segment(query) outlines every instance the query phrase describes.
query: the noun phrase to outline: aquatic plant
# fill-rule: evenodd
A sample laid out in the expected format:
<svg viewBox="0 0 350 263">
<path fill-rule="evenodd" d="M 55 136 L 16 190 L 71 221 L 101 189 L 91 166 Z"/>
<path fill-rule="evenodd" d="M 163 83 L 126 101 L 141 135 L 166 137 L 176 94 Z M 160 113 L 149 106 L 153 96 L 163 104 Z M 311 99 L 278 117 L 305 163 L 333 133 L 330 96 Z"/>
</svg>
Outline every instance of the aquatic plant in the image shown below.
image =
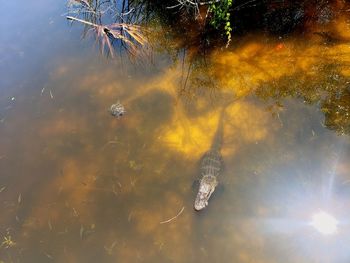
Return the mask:
<svg viewBox="0 0 350 263">
<path fill-rule="evenodd" d="M 187 0 L 177 0 L 177 4 L 167 7 L 167 9 L 172 9 L 177 8 L 180 10 L 185 10 L 188 12 L 193 12 L 195 16 L 195 19 L 202 19 L 200 10 L 203 6 L 206 10 L 206 18 L 208 18 L 209 24 L 213 26 L 216 29 L 221 30 L 222 27 L 224 27 L 224 31 L 227 39 L 227 47 L 231 40 L 231 32 L 232 30 L 230 22 L 230 10 L 233 4 L 233 0 L 221 0 L 207 1 L 193 0 L 195 1 Z"/>
<path fill-rule="evenodd" d="M 96 39 L 100 41 L 100 47 L 102 54 L 106 47 L 113 58 L 114 56 L 114 51 L 112 41 L 116 39 L 120 39 L 123 43 L 127 44 L 126 48 L 131 54 L 135 55 L 137 51 L 137 45 L 144 46 L 147 42 L 146 38 L 143 35 L 141 31 L 141 26 L 136 25 L 132 24 L 121 23 L 117 23 L 106 25 L 101 25 L 87 21 L 85 20 L 70 16 L 66 16 L 67 20 L 76 21 L 82 23 L 86 25 L 91 26 L 91 28 L 96 34 Z"/>
<path fill-rule="evenodd" d="M 102 1 L 98 0 L 68 0 L 67 4 L 68 10 L 66 14 L 66 18 L 71 21 L 79 22 L 86 26 L 82 36 L 84 37 L 92 31 L 93 31 L 102 53 L 106 50 L 111 57 L 114 57 L 114 40 L 119 40 L 118 45 L 126 49 L 130 55 L 134 55 L 143 47 L 146 45 L 147 41 L 144 35 L 146 29 L 137 24 L 138 20 L 133 17 L 134 9 L 130 9 L 125 0 L 116 2 L 111 0 Z"/>
<path fill-rule="evenodd" d="M 231 41 L 231 33 L 232 29 L 230 21 L 230 8 L 232 7 L 233 1 L 231 0 L 223 0 L 225 1 L 220 1 L 212 3 L 209 7 L 208 11 L 213 15 L 211 15 L 210 24 L 213 26 L 217 29 L 221 29 L 224 25 L 224 32 L 226 36 L 227 40 L 226 47 L 228 46 Z"/>
<path fill-rule="evenodd" d="M 10 248 L 16 245 L 16 242 L 13 241 L 11 235 L 7 235 L 9 236 L 4 236 L 4 241 L 0 244 L 0 248 L 2 247 L 6 248 Z"/>
</svg>

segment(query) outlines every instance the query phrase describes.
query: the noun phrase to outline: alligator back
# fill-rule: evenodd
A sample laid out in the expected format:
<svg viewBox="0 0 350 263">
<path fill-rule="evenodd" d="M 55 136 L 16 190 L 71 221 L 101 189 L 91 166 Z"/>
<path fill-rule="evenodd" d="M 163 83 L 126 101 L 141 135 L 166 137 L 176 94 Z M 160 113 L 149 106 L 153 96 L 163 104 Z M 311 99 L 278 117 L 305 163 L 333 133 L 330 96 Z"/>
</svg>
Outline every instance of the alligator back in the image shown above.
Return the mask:
<svg viewBox="0 0 350 263">
<path fill-rule="evenodd" d="M 202 177 L 203 176 L 208 175 L 217 176 L 219 175 L 222 168 L 223 161 L 220 153 L 218 150 L 210 150 L 204 154 L 200 167 Z"/>
<path fill-rule="evenodd" d="M 211 148 L 206 152 L 202 158 L 201 166 L 200 167 L 202 176 L 208 175 L 217 176 L 219 175 L 222 168 L 223 161 L 222 159 L 221 152 L 220 154 L 223 138 L 223 120 L 224 112 L 225 108 L 223 108 L 220 114 L 218 125 L 217 129 L 215 133 L 212 141 Z"/>
</svg>

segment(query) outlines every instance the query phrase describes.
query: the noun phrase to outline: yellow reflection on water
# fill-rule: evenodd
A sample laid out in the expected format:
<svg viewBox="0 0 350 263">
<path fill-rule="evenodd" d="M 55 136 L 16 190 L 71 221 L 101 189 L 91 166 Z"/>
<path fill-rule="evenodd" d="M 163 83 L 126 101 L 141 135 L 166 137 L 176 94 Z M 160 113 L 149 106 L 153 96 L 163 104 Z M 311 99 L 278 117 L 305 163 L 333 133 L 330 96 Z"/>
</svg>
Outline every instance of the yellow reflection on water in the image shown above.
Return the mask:
<svg viewBox="0 0 350 263">
<path fill-rule="evenodd" d="M 172 123 L 165 125 L 162 132 L 162 141 L 172 149 L 180 152 L 192 158 L 197 158 L 205 151 L 211 147 L 212 139 L 218 125 L 219 115 L 219 111 L 206 113 L 202 116 L 195 118 L 187 118 L 184 114 L 180 108 L 173 118 Z"/>
<path fill-rule="evenodd" d="M 228 142 L 235 142 L 237 146 L 236 148 L 243 143 L 256 143 L 267 138 L 271 132 L 279 128 L 277 124 L 276 126 L 276 121 L 272 119 L 270 115 L 264 110 L 258 107 L 253 104 L 246 102 L 237 102 L 230 105 L 227 109 L 227 117 L 225 123 L 225 137 Z M 228 152 L 232 154 L 239 149 L 232 148 L 232 144 L 225 147 L 223 147 L 224 153 Z"/>
<path fill-rule="evenodd" d="M 161 138 L 164 144 L 168 146 L 172 150 L 180 152 L 193 159 L 199 159 L 203 153 L 210 149 L 214 139 L 215 132 L 217 132 L 221 109 L 214 109 L 199 116 L 195 117 L 186 116 L 182 110 L 178 109 L 177 114 L 175 114 L 172 123 L 166 125 L 161 132 Z M 223 142 L 222 149 L 224 155 L 231 155 L 235 153 L 239 144 L 243 142 L 248 143 L 255 143 L 265 138 L 268 134 L 268 125 L 271 120 L 269 115 L 263 110 L 247 102 L 239 101 L 235 101 L 225 109 L 224 117 Z M 225 142 L 230 144 L 226 146 Z"/>
<path fill-rule="evenodd" d="M 219 83 L 218 86 L 233 90 L 237 96 L 241 97 L 251 94 L 263 83 L 270 82 L 272 83 L 282 77 L 292 76 L 301 72 L 306 76 L 311 76 L 316 77 L 319 73 L 317 69 L 320 64 L 329 63 L 332 61 L 342 64 L 348 63 L 350 58 L 350 49 L 348 45 L 344 44 L 333 45 L 332 47 L 310 41 L 311 37 L 308 44 L 307 39 L 303 42 L 296 41 L 293 39 L 277 41 L 270 41 L 266 40 L 266 44 L 261 42 L 249 41 L 244 45 L 235 49 L 234 51 L 227 51 L 214 53 L 211 58 L 213 65 L 211 73 L 213 78 Z M 343 67 L 342 72 L 348 76 L 348 67 Z"/>
</svg>

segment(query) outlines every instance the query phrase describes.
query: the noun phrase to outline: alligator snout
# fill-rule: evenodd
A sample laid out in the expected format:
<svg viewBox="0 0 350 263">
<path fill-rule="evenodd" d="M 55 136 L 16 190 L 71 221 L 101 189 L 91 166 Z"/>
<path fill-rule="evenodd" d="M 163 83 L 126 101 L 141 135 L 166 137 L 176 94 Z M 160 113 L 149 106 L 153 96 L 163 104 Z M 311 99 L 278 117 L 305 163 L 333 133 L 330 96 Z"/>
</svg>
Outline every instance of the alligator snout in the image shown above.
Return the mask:
<svg viewBox="0 0 350 263">
<path fill-rule="evenodd" d="M 194 209 L 197 211 L 204 209 L 208 204 L 209 199 L 218 184 L 216 177 L 217 176 L 208 175 L 206 175 L 200 180 L 200 184 L 198 192 L 195 201 L 194 205 Z"/>
</svg>

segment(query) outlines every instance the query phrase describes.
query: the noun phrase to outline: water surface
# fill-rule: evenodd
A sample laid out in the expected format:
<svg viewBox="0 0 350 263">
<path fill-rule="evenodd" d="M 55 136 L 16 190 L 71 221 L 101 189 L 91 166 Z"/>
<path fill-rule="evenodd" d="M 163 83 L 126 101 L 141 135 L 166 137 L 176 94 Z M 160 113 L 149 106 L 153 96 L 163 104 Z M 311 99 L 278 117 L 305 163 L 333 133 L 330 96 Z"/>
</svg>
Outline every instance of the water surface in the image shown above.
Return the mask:
<svg viewBox="0 0 350 263">
<path fill-rule="evenodd" d="M 0 206 L 2 211 L 0 219 L 0 259 L 4 262 L 291 262 L 348 262 L 350 255 L 347 248 L 349 229 L 350 132 L 349 45 L 345 40 L 330 44 L 317 35 L 279 39 L 258 34 L 245 36 L 232 49 L 218 50 L 206 58 L 208 63 L 174 63 L 166 49 L 154 52 L 152 61 L 136 63 L 125 56 L 108 59 L 102 56 L 89 40 L 80 41 L 82 28 L 79 24 L 70 25 L 62 15 L 65 11 L 65 2 L 43 1 L 32 3 L 3 2 L 1 14 L 0 61 L 1 82 L 0 89 Z M 214 194 L 207 209 L 199 213 L 192 210 L 196 189 L 191 186 L 199 176 L 199 162 L 202 155 L 210 148 L 222 108 L 231 100 L 224 113 L 224 133 L 222 151 L 225 169 L 219 179 L 220 187 Z M 323 210 L 334 213 L 341 223 L 336 236 L 322 236 L 308 224 L 312 213 Z M 349 37 L 350 27 L 342 15 L 329 26 L 345 39 Z M 109 106 L 118 100 L 125 105 L 127 114 L 117 120 L 108 113 Z"/>
</svg>

